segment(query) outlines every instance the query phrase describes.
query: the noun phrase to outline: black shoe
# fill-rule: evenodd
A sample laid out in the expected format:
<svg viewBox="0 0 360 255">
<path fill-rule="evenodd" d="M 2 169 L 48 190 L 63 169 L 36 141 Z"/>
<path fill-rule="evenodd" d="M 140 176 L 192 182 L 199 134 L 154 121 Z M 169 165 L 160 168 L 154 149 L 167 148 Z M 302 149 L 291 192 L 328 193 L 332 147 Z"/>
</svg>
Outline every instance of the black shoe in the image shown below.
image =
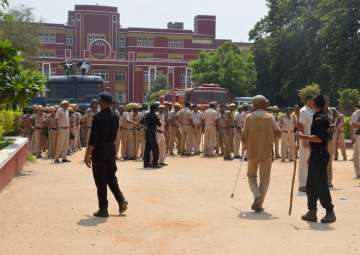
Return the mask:
<svg viewBox="0 0 360 255">
<path fill-rule="evenodd" d="M 64 159 L 63 158 L 62 163 L 70 163 L 71 161 L 67 159 Z"/>
<path fill-rule="evenodd" d="M 55 165 L 56 164 L 59 164 L 61 162 L 59 161 L 61 160 L 58 159 L 54 160 Z"/>
<path fill-rule="evenodd" d="M 300 191 L 298 192 L 306 192 L 307 190 L 305 186 L 301 187 L 300 186 L 298 190 Z"/>
<path fill-rule="evenodd" d="M 98 211 L 93 214 L 93 216 L 98 217 L 109 217 L 108 210 L 106 209 L 99 209 Z"/>
<path fill-rule="evenodd" d="M 164 163 L 159 163 L 160 166 L 168 166 L 168 164 Z"/>
<path fill-rule="evenodd" d="M 152 167 L 152 168 L 157 169 L 162 168 L 162 166 L 160 165 L 155 165 L 153 166 Z"/>
<path fill-rule="evenodd" d="M 264 208 L 260 207 L 256 209 L 255 208 L 255 213 L 259 213 L 264 212 Z"/>
<path fill-rule="evenodd" d="M 122 214 L 127 210 L 128 206 L 128 202 L 125 200 L 125 201 L 121 203 L 123 204 L 119 204 L 119 213 Z"/>
<path fill-rule="evenodd" d="M 38 156 L 35 158 L 40 159 L 43 157 L 41 155 L 36 155 Z"/>
<path fill-rule="evenodd" d="M 310 222 L 317 222 L 317 210 L 315 209 L 311 210 L 309 210 L 306 214 L 301 217 L 302 220 Z"/>
<path fill-rule="evenodd" d="M 331 183 L 327 185 L 330 187 L 328 188 L 332 188 L 330 189 L 334 188 L 333 184 Z"/>
<path fill-rule="evenodd" d="M 144 168 L 151 168 L 151 166 L 149 165 L 144 165 Z"/>
<path fill-rule="evenodd" d="M 234 156 L 234 159 L 241 159 L 241 157 L 239 156 Z"/>
<path fill-rule="evenodd" d="M 230 161 L 234 159 L 231 157 L 224 157 L 224 160 Z"/>
<path fill-rule="evenodd" d="M 321 223 L 325 224 L 329 224 L 332 223 L 336 221 L 336 217 L 334 211 L 335 210 L 327 210 L 326 213 L 325 217 L 321 219 Z"/>
</svg>

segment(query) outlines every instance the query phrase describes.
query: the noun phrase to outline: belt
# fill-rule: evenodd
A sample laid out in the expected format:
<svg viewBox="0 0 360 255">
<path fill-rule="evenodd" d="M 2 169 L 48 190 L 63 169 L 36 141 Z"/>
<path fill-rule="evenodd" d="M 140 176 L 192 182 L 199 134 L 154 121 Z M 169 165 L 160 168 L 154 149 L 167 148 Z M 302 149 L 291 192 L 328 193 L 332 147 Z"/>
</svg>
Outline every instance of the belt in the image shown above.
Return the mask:
<svg viewBox="0 0 360 255">
<path fill-rule="evenodd" d="M 294 131 L 284 131 L 284 130 L 281 132 L 286 133 L 294 133 Z"/>
<path fill-rule="evenodd" d="M 50 130 L 57 131 L 59 129 L 55 128 L 50 128 Z"/>
<path fill-rule="evenodd" d="M 158 130 L 157 131 L 157 132 L 162 134 L 163 132 L 164 131 Z"/>
<path fill-rule="evenodd" d="M 228 128 L 235 128 L 235 126 L 228 126 Z"/>
<path fill-rule="evenodd" d="M 184 125 L 193 125 L 191 124 L 181 124 Z"/>
<path fill-rule="evenodd" d="M 69 127 L 58 127 L 61 129 L 69 129 Z"/>
<path fill-rule="evenodd" d="M 91 127 L 86 127 L 89 129 L 91 129 Z"/>
<path fill-rule="evenodd" d="M 44 128 L 41 127 L 36 127 L 34 128 L 40 130 Z"/>
</svg>

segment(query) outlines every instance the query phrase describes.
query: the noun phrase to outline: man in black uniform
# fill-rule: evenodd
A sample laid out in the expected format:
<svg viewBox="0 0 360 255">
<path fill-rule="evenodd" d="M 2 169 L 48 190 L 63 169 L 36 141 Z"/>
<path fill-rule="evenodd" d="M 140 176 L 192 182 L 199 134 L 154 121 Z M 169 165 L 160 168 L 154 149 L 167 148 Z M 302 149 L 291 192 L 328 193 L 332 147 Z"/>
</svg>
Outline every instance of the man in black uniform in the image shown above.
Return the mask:
<svg viewBox="0 0 360 255">
<path fill-rule="evenodd" d="M 144 168 L 150 168 L 148 167 L 156 168 L 160 168 L 159 163 L 158 165 L 159 157 L 159 149 L 156 138 L 157 127 L 160 127 L 161 125 L 160 121 L 156 114 L 156 109 L 157 111 L 158 105 L 153 103 L 150 107 L 150 112 L 146 114 L 144 120 L 143 119 L 145 131 L 145 140 L 144 163 Z M 150 164 L 150 154 L 152 151 L 152 164 Z"/>
<path fill-rule="evenodd" d="M 99 204 L 99 210 L 93 214 L 94 216 L 101 217 L 108 217 L 107 185 L 108 185 L 119 205 L 119 210 L 120 214 L 126 212 L 128 203 L 125 199 L 119 187 L 117 179 L 115 174 L 117 170 L 115 158 L 115 141 L 119 125 L 119 117 L 111 108 L 113 99 L 111 95 L 106 93 L 101 93 L 99 96 L 99 104 L 101 108 L 100 112 L 94 115 L 91 129 L 91 133 L 87 147 L 84 160 L 87 166 L 93 169 L 93 175 L 97 189 L 97 193 Z"/>
<path fill-rule="evenodd" d="M 306 187 L 307 189 L 308 209 L 309 209 L 308 213 L 302 216 L 302 220 L 313 222 L 317 222 L 317 202 L 319 199 L 321 204 L 326 210 L 326 216 L 321 219 L 321 223 L 331 223 L 336 221 L 336 217 L 333 208 L 332 200 L 328 184 L 327 167 L 330 157 L 327 148 L 327 144 L 330 137 L 330 122 L 324 110 L 326 101 L 325 96 L 320 95 L 313 97 L 315 112 L 311 128 L 311 135 L 306 135 L 300 132 L 299 134 L 299 138 L 309 141 L 310 149 L 310 153 L 308 169 L 308 175 Z"/>
</svg>

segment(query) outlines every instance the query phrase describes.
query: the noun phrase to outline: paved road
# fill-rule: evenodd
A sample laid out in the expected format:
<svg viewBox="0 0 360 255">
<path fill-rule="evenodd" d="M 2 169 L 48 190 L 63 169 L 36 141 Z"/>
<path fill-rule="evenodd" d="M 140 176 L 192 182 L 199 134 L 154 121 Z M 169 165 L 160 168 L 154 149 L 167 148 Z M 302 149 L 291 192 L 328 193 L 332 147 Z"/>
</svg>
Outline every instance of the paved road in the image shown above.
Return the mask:
<svg viewBox="0 0 360 255">
<path fill-rule="evenodd" d="M 358 180 L 353 180 L 352 162 L 335 162 L 335 188 L 333 193 L 338 222 L 329 226 L 318 224 L 309 224 L 299 220 L 301 214 L 305 212 L 305 196 L 295 193 L 294 213 L 291 217 L 287 215 L 292 164 L 276 162 L 273 167 L 271 185 L 265 205 L 266 212 L 262 214 L 254 214 L 250 211 L 251 195 L 248 189 L 245 171 L 242 171 L 239 191 L 233 201 L 229 197 L 239 161 L 225 162 L 220 159 L 186 158 L 171 158 L 167 161 L 171 166 L 158 170 L 143 170 L 140 162 L 118 162 L 118 177 L 124 192 L 129 200 L 129 209 L 126 216 L 119 217 L 114 199 L 110 196 L 110 219 L 100 219 L 90 216 L 97 208 L 96 193 L 91 173 L 81 161 L 83 154 L 79 153 L 71 158 L 72 164 L 53 165 L 43 159 L 27 165 L 23 173 L 12 182 L 0 195 L 0 255 L 72 254 L 141 255 L 154 254 L 205 255 L 238 254 L 284 254 L 319 255 L 360 254 L 360 222 L 359 218 L 360 198 L 360 186 Z"/>
</svg>

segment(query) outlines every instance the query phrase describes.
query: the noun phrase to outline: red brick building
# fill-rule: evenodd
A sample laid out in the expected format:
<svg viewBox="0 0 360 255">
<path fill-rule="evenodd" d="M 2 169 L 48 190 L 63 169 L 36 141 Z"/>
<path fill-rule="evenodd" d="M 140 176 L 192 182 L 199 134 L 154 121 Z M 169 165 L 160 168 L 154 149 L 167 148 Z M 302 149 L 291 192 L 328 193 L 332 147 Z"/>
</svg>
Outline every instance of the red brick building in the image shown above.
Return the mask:
<svg viewBox="0 0 360 255">
<path fill-rule="evenodd" d="M 93 5 L 76 5 L 74 10 L 68 11 L 68 19 L 66 24 L 57 24 L 43 23 L 39 37 L 43 46 L 36 60 L 45 75 L 62 75 L 63 71 L 60 65 L 66 58 L 75 63 L 87 58 L 92 63 L 91 74 L 104 77 L 107 90 L 111 91 L 120 102 L 142 102 L 149 88 L 151 82 L 157 75 L 162 74 L 166 76 L 172 88 L 187 88 L 192 86 L 191 70 L 188 66 L 189 61 L 196 59 L 200 51 L 214 50 L 227 40 L 216 39 L 216 16 L 199 15 L 194 18 L 194 30 L 185 30 L 182 22 L 169 22 L 166 29 L 135 28 L 137 27 L 122 28 L 120 22 L 120 15 L 116 7 L 112 7 Z M 241 48 L 249 48 L 249 43 L 238 43 Z"/>
</svg>

